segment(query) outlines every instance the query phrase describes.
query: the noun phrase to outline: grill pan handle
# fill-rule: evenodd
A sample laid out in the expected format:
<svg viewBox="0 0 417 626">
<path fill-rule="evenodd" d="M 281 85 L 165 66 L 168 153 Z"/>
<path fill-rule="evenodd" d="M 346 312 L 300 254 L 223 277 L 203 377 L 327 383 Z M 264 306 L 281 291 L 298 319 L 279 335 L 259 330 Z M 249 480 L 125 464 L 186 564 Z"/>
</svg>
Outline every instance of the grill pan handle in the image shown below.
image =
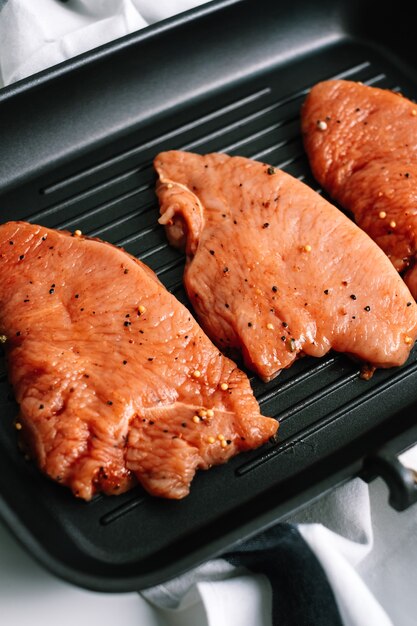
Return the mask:
<svg viewBox="0 0 417 626">
<path fill-rule="evenodd" d="M 365 459 L 361 476 L 367 483 L 379 476 L 385 481 L 389 490 L 389 503 L 396 511 L 402 511 L 408 508 L 417 501 L 417 425 L 392 439 Z M 414 459 L 410 462 L 409 458 L 414 449 Z"/>
</svg>

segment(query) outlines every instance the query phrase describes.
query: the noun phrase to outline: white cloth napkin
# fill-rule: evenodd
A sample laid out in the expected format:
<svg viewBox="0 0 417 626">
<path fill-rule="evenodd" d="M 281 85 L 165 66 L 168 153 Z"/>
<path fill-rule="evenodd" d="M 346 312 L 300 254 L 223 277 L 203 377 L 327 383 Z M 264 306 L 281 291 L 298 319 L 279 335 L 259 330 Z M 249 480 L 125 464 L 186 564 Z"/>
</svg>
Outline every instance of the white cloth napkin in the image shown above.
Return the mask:
<svg viewBox="0 0 417 626">
<path fill-rule="evenodd" d="M 138 30 L 158 21 L 207 2 L 209 0 L 69 0 L 65 2 L 58 0 L 0 0 L 0 84 L 8 85 L 79 54 Z"/>
<path fill-rule="evenodd" d="M 392 622 L 360 576 L 356 569 L 371 552 L 373 544 L 373 537 L 369 499 L 368 486 L 358 478 L 336 489 L 289 519 L 294 523 L 320 563 L 332 588 L 344 626 L 393 626 Z M 247 570 L 236 569 L 223 559 L 216 559 L 181 577 L 143 592 L 143 596 L 156 606 L 162 609 L 168 626 L 271 626 L 271 588 L 267 576 L 249 574 Z M 320 520 L 326 523 L 328 527 L 323 525 Z"/>
</svg>

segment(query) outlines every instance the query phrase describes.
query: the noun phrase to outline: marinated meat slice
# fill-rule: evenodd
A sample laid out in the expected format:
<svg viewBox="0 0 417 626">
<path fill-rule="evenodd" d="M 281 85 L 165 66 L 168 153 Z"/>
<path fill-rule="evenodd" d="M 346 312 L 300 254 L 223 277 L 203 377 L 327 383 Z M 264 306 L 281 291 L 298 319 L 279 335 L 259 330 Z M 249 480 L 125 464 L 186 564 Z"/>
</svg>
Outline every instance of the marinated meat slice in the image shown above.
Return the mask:
<svg viewBox="0 0 417 626">
<path fill-rule="evenodd" d="M 184 280 L 189 297 L 207 333 L 223 348 L 241 351 L 246 365 L 266 381 L 272 378 L 283 368 L 290 366 L 299 353 L 320 357 L 332 349 L 350 354 L 377 367 L 388 367 L 401 364 L 406 360 L 417 333 L 417 309 L 409 291 L 381 249 L 345 215 L 304 184 L 285 173 L 265 164 L 223 154 L 199 155 L 176 151 L 158 154 L 154 164 L 160 176 L 157 188 L 162 223 L 172 244 L 185 249 L 187 256 Z"/>
<path fill-rule="evenodd" d="M 103 242 L 20 222 L 12 222 L 0 226 L 0 334 L 5 336 L 9 377 L 21 410 L 16 422 L 25 442 L 43 472 L 57 481 L 70 487 L 75 495 L 88 500 L 97 492 L 116 494 L 128 489 L 137 479 L 151 494 L 171 498 L 181 498 L 187 494 L 196 469 L 222 463 L 240 451 L 259 446 L 276 432 L 277 421 L 261 416 L 246 375 L 216 349 L 199 327 L 187 309 L 168 292 L 149 268 L 122 250 Z"/>
<path fill-rule="evenodd" d="M 302 109 L 302 127 L 305 146 L 314 176 L 328 193 L 344 207 L 353 213 L 356 223 L 368 233 L 386 253 L 398 271 L 405 273 L 404 277 L 413 295 L 417 298 L 417 269 L 416 265 L 417 233 L 417 105 L 397 93 L 345 80 L 332 80 L 317 84 L 310 92 Z"/>
</svg>

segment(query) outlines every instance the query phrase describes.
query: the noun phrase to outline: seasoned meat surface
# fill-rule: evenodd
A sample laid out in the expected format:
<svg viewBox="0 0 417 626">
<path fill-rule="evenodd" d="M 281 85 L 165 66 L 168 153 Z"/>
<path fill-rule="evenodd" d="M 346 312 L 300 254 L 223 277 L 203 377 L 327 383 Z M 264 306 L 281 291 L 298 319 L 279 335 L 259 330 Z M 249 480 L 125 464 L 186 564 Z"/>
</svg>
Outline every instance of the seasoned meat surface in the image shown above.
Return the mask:
<svg viewBox="0 0 417 626">
<path fill-rule="evenodd" d="M 397 270 L 405 274 L 405 279 L 413 295 L 417 298 L 417 270 L 416 266 L 417 233 L 417 105 L 400 94 L 346 80 L 323 81 L 312 88 L 302 108 L 302 128 L 305 146 L 314 176 L 328 193 L 344 207 L 353 213 L 356 223 L 373 238 L 389 257 Z"/>
<path fill-rule="evenodd" d="M 272 379 L 282 368 L 290 366 L 299 353 L 320 357 L 331 349 L 349 354 L 377 367 L 388 367 L 401 364 L 406 360 L 417 334 L 417 311 L 410 292 L 381 249 L 345 215 L 300 181 L 268 165 L 243 158 L 218 154 L 200 155 L 177 151 L 158 154 L 154 163 L 160 178 L 157 187 L 162 223 L 172 244 L 185 249 L 187 257 L 184 280 L 188 295 L 206 332 L 223 348 L 242 353 L 245 363 L 264 380 Z"/>
<path fill-rule="evenodd" d="M 196 469 L 222 463 L 238 452 L 259 446 L 276 432 L 277 421 L 261 416 L 246 375 L 220 353 L 202 331 L 187 309 L 168 292 L 149 268 L 122 250 L 104 242 L 21 222 L 11 222 L 0 226 L 0 334 L 8 337 L 5 344 L 9 376 L 20 410 L 17 423 L 25 444 L 43 472 L 53 479 L 71 488 L 75 495 L 87 500 L 100 491 L 110 494 L 121 493 L 138 481 L 153 495 L 179 499 L 187 494 Z"/>
</svg>

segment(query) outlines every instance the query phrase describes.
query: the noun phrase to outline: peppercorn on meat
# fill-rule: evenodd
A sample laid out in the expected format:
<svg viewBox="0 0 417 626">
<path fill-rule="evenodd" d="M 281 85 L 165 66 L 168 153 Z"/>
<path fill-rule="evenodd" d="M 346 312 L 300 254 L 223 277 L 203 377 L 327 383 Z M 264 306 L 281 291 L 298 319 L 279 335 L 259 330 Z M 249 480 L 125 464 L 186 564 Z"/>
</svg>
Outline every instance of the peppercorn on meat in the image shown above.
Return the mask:
<svg viewBox="0 0 417 626">
<path fill-rule="evenodd" d="M 406 360 L 417 335 L 417 310 L 410 292 L 381 249 L 345 215 L 304 184 L 283 172 L 263 163 L 223 154 L 200 155 L 177 151 L 158 154 L 154 163 L 159 176 L 157 188 L 162 223 L 172 244 L 185 249 L 187 257 L 184 280 L 188 295 L 207 333 L 221 348 L 242 353 L 246 365 L 267 382 L 283 368 L 290 366 L 299 353 L 320 357 L 331 349 L 352 355 L 376 367 L 388 367 L 401 364 Z"/>
<path fill-rule="evenodd" d="M 305 146 L 314 176 L 328 193 L 344 207 L 353 213 L 356 223 L 368 233 L 386 253 L 398 271 L 402 272 L 413 296 L 417 297 L 417 132 L 417 105 L 397 93 L 345 80 L 323 81 L 312 88 L 302 108 L 302 128 Z"/>
<path fill-rule="evenodd" d="M 10 222 L 0 227 L 0 335 L 5 343 L 9 376 L 20 410 L 16 424 L 23 442 L 43 472 L 56 481 L 71 488 L 75 495 L 88 500 L 97 492 L 120 493 L 139 481 L 151 494 L 171 498 L 181 498 L 187 494 L 196 469 L 222 463 L 240 451 L 259 446 L 276 433 L 277 421 L 261 416 L 246 375 L 216 349 L 194 320 L 189 311 L 168 292 L 149 268 L 120 249 L 104 242 L 21 222 Z"/>
</svg>

